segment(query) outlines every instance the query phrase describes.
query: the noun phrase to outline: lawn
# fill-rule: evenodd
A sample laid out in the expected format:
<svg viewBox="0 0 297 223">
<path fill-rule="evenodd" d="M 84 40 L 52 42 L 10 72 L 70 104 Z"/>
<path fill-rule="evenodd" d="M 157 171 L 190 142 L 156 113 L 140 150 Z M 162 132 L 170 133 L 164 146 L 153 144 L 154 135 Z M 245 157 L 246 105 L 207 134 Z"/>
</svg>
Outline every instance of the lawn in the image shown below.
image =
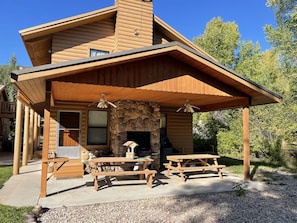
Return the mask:
<svg viewBox="0 0 297 223">
<path fill-rule="evenodd" d="M 0 204 L 0 222 L 3 223 L 14 223 L 18 222 L 19 223 L 26 222 L 26 220 L 24 214 L 28 212 L 32 211 L 33 207 L 24 207 L 20 208 L 12 207 Z M 12 166 L 0 166 L 0 189 L 2 188 L 4 184 L 12 175 Z"/>
</svg>

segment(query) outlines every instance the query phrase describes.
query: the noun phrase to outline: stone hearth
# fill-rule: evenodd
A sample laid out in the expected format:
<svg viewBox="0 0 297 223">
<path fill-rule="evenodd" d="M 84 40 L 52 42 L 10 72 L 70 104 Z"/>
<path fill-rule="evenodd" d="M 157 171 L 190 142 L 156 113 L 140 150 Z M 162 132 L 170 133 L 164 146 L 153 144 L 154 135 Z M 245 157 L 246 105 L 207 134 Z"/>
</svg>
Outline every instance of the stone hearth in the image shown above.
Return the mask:
<svg viewBox="0 0 297 223">
<path fill-rule="evenodd" d="M 150 102 L 136 101 L 122 101 L 124 100 L 115 102 L 117 108 L 111 108 L 110 125 L 110 147 L 112 151 L 115 156 L 125 156 L 126 149 L 123 145 L 127 140 L 127 131 L 146 131 L 150 132 L 150 148 L 152 152 L 154 161 L 154 166 L 159 168 L 160 164 L 160 124 L 160 109 L 159 104 Z"/>
</svg>

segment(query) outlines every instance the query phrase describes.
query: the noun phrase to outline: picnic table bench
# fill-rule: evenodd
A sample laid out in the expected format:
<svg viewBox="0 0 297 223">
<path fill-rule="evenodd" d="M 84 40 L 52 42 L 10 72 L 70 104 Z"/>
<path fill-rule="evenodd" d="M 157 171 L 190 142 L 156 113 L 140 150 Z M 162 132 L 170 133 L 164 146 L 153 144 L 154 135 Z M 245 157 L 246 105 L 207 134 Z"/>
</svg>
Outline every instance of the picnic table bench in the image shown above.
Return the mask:
<svg viewBox="0 0 297 223">
<path fill-rule="evenodd" d="M 191 172 L 198 171 L 213 170 L 217 170 L 219 176 L 222 180 L 222 174 L 221 170 L 226 166 L 224 165 L 219 165 L 217 159 L 221 157 L 217 155 L 207 154 L 189 154 L 185 155 L 169 155 L 165 158 L 170 162 L 163 165 L 167 168 L 166 176 L 170 176 L 170 172 L 179 172 L 181 177 L 181 181 L 185 182 L 185 179 L 184 172 L 193 171 Z"/>
<path fill-rule="evenodd" d="M 120 176 L 135 175 L 139 175 L 139 179 L 146 179 L 147 184 L 149 188 L 152 188 L 153 180 L 157 172 L 158 171 L 154 170 L 147 169 L 147 165 L 154 160 L 147 158 L 140 158 L 132 159 L 124 157 L 98 157 L 100 158 L 96 158 L 92 159 L 92 165 L 97 167 L 96 168 L 93 172 L 92 170 L 92 175 L 94 179 L 94 189 L 97 190 L 99 189 L 98 181 L 98 177 L 100 176 L 104 176 L 107 183 L 110 184 L 110 180 L 109 177 L 112 176 Z M 128 163 L 134 163 L 139 166 L 139 170 L 125 170 L 123 169 L 115 171 L 110 168 L 105 168 L 108 167 L 117 167 Z"/>
</svg>

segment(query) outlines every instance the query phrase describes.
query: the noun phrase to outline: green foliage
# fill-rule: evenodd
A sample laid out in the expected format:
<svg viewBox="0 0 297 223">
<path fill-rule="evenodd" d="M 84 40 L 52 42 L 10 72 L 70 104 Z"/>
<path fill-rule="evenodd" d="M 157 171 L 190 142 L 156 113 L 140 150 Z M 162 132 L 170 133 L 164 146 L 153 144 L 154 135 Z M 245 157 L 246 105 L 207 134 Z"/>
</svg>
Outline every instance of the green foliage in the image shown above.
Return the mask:
<svg viewBox="0 0 297 223">
<path fill-rule="evenodd" d="M 198 45 L 205 50 L 212 56 L 222 63 L 224 65 L 229 67 L 233 67 L 235 59 L 234 53 L 238 47 L 240 35 L 238 31 L 238 26 L 233 22 L 228 22 L 224 23 L 222 18 L 218 17 L 211 20 L 207 25 L 203 35 L 194 39 L 194 43 Z"/>
<path fill-rule="evenodd" d="M 296 55 L 297 48 L 297 44 L 296 40 L 297 36 L 297 0 L 268 0 L 266 4 L 274 10 L 277 24 L 275 28 L 271 25 L 265 25 L 265 31 L 267 35 L 267 39 L 274 47 L 278 51 L 282 57 L 282 61 L 286 67 L 288 66 L 296 68 L 297 64 L 297 53 Z"/>
<path fill-rule="evenodd" d="M 0 67 L 0 83 L 1 85 L 5 85 L 5 89 L 7 93 L 9 103 L 10 102 L 15 102 L 16 100 L 17 90 L 15 86 L 11 83 L 11 80 L 10 75 L 11 71 L 18 69 L 15 56 L 12 56 L 9 65 L 1 66 Z M 8 141 L 4 142 L 8 145 L 3 145 L 7 147 L 11 146 L 11 143 L 14 137 L 15 129 L 15 120 L 10 120 L 10 132 L 8 137 Z"/>
<path fill-rule="evenodd" d="M 295 66 L 295 58 L 297 54 L 297 47 L 295 47 L 297 36 L 296 22 L 297 14 L 296 0 L 276 1 L 270 0 L 267 5 L 276 10 L 277 28 L 266 27 L 268 38 L 274 47 L 276 48 L 262 52 L 259 44 L 254 44 L 250 41 L 244 42 L 239 40 L 240 35 L 236 24 L 228 22 L 224 24 L 221 18 L 212 19 L 207 25 L 203 35 L 194 39 L 194 42 L 216 58 L 219 62 L 232 68 L 239 74 L 272 91 L 276 92 L 283 97 L 282 103 L 278 104 L 250 107 L 250 147 L 252 155 L 256 157 L 265 157 L 274 162 L 285 164 L 282 148 L 283 143 L 293 143 L 297 141 L 297 66 Z M 231 155 L 237 157 L 242 156 L 243 145 L 242 142 L 242 111 L 240 109 L 229 111 L 212 112 L 205 114 L 200 114 L 194 121 L 195 143 L 211 144 L 216 146 L 219 153 L 223 155 Z M 288 34 L 287 29 L 291 30 Z M 287 45 L 286 41 L 291 43 Z M 232 45 L 229 41 L 233 41 Z"/>
<path fill-rule="evenodd" d="M 10 64 L 5 66 L 0 66 L 0 83 L 1 85 L 5 85 L 6 91 L 8 95 L 8 100 L 12 102 L 16 100 L 16 96 L 17 92 L 16 88 L 12 85 L 11 81 L 10 76 L 11 71 L 16 70 L 18 67 L 16 63 L 16 58 L 13 56 L 10 61 Z"/>
</svg>

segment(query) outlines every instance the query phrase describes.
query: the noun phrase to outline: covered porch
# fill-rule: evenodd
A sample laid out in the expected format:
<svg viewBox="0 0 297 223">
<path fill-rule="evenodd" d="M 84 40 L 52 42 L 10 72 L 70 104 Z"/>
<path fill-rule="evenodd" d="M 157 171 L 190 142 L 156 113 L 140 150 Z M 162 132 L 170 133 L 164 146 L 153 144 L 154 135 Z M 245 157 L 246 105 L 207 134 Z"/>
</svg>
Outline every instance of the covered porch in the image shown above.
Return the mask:
<svg viewBox="0 0 297 223">
<path fill-rule="evenodd" d="M 185 153 L 193 153 L 192 128 L 192 113 L 184 112 L 175 112 L 188 100 L 191 104 L 199 107 L 199 112 L 203 112 L 236 108 L 242 108 L 243 126 L 244 170 L 244 179 L 248 181 L 250 172 L 249 147 L 249 107 L 253 106 L 279 102 L 281 98 L 276 94 L 241 76 L 194 50 L 178 42 L 167 43 L 90 58 L 41 66 L 15 71 L 11 73 L 12 80 L 19 90 L 19 94 L 16 121 L 17 126 L 16 130 L 14 168 L 14 174 L 18 174 L 21 142 L 22 105 L 29 107 L 44 118 L 42 160 L 48 160 L 48 152 L 56 147 L 57 139 L 56 130 L 52 123 L 59 124 L 58 110 L 77 110 L 81 112 L 83 120 L 87 118 L 87 111 L 91 109 L 98 109 L 96 106 L 101 94 L 105 95 L 106 99 L 117 107 L 109 106 L 107 109 L 109 113 L 108 144 L 99 148 L 109 149 L 115 154 L 120 156 L 123 141 L 127 140 L 127 131 L 149 131 L 151 135 L 150 144 L 154 153 L 160 154 L 160 122 L 162 114 L 167 114 L 168 119 L 167 136 L 176 141 L 177 147 L 182 148 Z M 87 145 L 87 129 L 82 125 L 80 139 L 75 143 L 89 150 L 94 147 Z M 47 163 L 42 162 L 42 187 L 46 188 Z M 40 196 L 46 196 L 44 188 Z"/>
</svg>

